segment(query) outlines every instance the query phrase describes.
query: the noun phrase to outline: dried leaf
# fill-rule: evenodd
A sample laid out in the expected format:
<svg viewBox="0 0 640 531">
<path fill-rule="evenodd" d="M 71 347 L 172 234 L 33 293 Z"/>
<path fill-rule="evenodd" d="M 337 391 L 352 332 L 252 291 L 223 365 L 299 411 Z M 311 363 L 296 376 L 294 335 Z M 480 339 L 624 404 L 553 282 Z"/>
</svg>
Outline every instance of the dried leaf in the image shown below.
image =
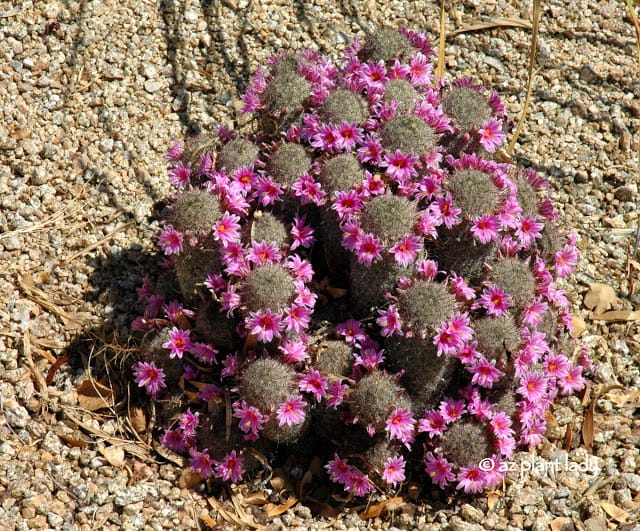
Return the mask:
<svg viewBox="0 0 640 531">
<path fill-rule="evenodd" d="M 605 321 L 610 322 L 615 322 L 636 321 L 640 320 L 640 311 L 624 310 L 613 310 L 602 313 L 592 313 L 589 317 L 593 320 Z"/>
<path fill-rule="evenodd" d="M 147 424 L 147 418 L 145 412 L 142 408 L 136 407 L 131 407 L 128 412 L 128 416 L 131 426 L 137 434 L 144 434 L 146 430 Z"/>
<path fill-rule="evenodd" d="M 624 406 L 629 402 L 637 402 L 640 397 L 640 390 L 633 390 L 624 394 L 612 393 L 608 393 L 605 397 L 619 407 Z M 631 404 L 634 405 L 640 405 L 640 404 Z"/>
<path fill-rule="evenodd" d="M 563 448 L 567 452 L 571 450 L 571 446 L 573 437 L 572 431 L 570 426 L 567 424 L 565 433 L 564 437 Z"/>
<path fill-rule="evenodd" d="M 571 336 L 575 338 L 579 337 L 584 331 L 586 328 L 586 322 L 582 318 L 578 316 L 572 315 L 573 331 L 572 329 Z"/>
<path fill-rule="evenodd" d="M 248 505 L 264 505 L 269 503 L 268 499 L 263 492 L 256 492 L 248 494 L 244 499 L 244 503 Z"/>
<path fill-rule="evenodd" d="M 185 468 L 182 472 L 180 477 L 178 483 L 181 488 L 191 489 L 198 485 L 202 480 L 202 476 L 198 473 L 194 471 L 189 468 Z"/>
<path fill-rule="evenodd" d="M 397 504 L 403 502 L 403 497 L 394 497 L 396 498 L 391 498 L 370 506 L 358 516 L 363 520 L 379 517 L 385 509 L 389 504 Z"/>
<path fill-rule="evenodd" d="M 115 390 L 91 378 L 86 378 L 77 390 L 78 394 L 78 402 L 80 407 L 90 411 L 95 411 L 100 409 L 112 407 L 115 403 Z"/>
<path fill-rule="evenodd" d="M 551 521 L 549 524 L 551 531 L 562 531 L 566 528 L 573 528 L 572 518 L 567 517 L 558 517 Z"/>
<path fill-rule="evenodd" d="M 514 28 L 531 29 L 532 25 L 529 20 L 518 18 L 497 17 L 488 21 L 471 24 L 463 24 L 461 28 L 450 32 L 449 35 L 454 36 L 463 33 L 501 28 Z"/>
<path fill-rule="evenodd" d="M 277 505 L 273 504 L 269 504 L 265 506 L 265 511 L 267 518 L 273 518 L 280 515 L 284 513 L 292 507 L 298 502 L 298 498 L 292 497 L 285 502 Z"/>
<path fill-rule="evenodd" d="M 209 529 L 214 530 L 218 528 L 217 522 L 205 513 L 202 513 L 199 517 L 200 522 Z"/>
<path fill-rule="evenodd" d="M 590 404 L 585 413 L 582 428 L 582 436 L 584 445 L 586 449 L 591 449 L 593 443 L 595 427 L 594 429 L 594 415 L 595 399 Z"/>
<path fill-rule="evenodd" d="M 600 501 L 599 504 L 602 509 L 613 519 L 621 523 L 625 523 L 630 518 L 630 514 L 628 512 L 612 503 L 605 501 Z"/>
<path fill-rule="evenodd" d="M 587 308 L 594 311 L 595 314 L 601 314 L 610 308 L 613 304 L 617 303 L 618 299 L 613 288 L 605 284 L 599 283 L 589 283 L 589 291 L 585 294 L 584 303 Z"/>
<path fill-rule="evenodd" d="M 58 437 L 65 442 L 68 446 L 81 448 L 85 448 L 88 446 L 89 442 L 80 432 L 76 431 L 73 434 L 57 433 Z"/>
<path fill-rule="evenodd" d="M 124 464 L 125 451 L 119 446 L 107 446 L 105 447 L 99 447 L 98 452 L 106 459 L 108 463 L 115 467 L 122 467 Z"/>
<path fill-rule="evenodd" d="M 488 492 L 487 497 L 487 506 L 489 511 L 492 511 L 494 508 L 499 499 L 503 498 L 503 493 L 497 490 L 492 490 Z"/>
</svg>

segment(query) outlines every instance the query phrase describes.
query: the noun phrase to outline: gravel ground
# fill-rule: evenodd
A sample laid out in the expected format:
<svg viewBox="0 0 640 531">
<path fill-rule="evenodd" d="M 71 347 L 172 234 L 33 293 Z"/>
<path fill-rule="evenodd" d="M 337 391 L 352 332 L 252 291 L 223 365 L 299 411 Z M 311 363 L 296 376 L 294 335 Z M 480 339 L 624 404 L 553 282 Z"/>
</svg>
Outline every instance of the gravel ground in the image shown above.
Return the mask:
<svg viewBox="0 0 640 531">
<path fill-rule="evenodd" d="M 135 289 L 154 262 L 153 239 L 159 202 L 168 192 L 163 155 L 171 139 L 208 130 L 217 123 L 239 124 L 238 96 L 255 67 L 280 50 L 305 45 L 329 52 L 340 50 L 353 35 L 386 24 L 405 24 L 437 36 L 437 3 L 369 0 L 254 1 L 190 0 L 116 0 L 0 1 L 0 529 L 191 529 L 232 526 L 230 496 L 220 497 L 189 488 L 179 465 L 159 458 L 144 441 L 134 440 L 123 419 L 103 410 L 96 414 L 84 381 L 112 352 L 105 330 L 122 339 L 133 316 Z M 581 530 L 640 529 L 640 332 L 638 321 L 640 263 L 627 260 L 638 218 L 636 160 L 640 89 L 632 24 L 620 0 L 544 2 L 537 72 L 529 117 L 515 152 L 520 161 L 541 171 L 552 181 L 552 196 L 569 226 L 579 234 L 583 257 L 573 283 L 566 286 L 598 367 L 585 400 L 572 397 L 555 406 L 546 441 L 534 452 L 517 454 L 513 471 L 498 492 L 476 498 L 450 498 L 424 491 L 416 503 L 411 497 L 375 518 L 362 520 L 354 510 L 333 518 L 315 517 L 301 504 L 270 520 L 259 506 L 247 509 L 248 518 L 271 529 L 369 528 L 474 530 L 489 529 Z M 512 116 L 517 116 L 525 96 L 529 30 L 498 28 L 450 35 L 446 51 L 446 76 L 473 75 L 500 92 Z M 448 13 L 449 31 L 498 17 L 530 20 L 529 2 L 464 0 Z M 593 414 L 595 433 L 589 450 L 580 436 L 584 417 Z M 43 380 L 56 358 L 72 357 L 56 371 L 50 386 Z M 608 285 L 611 290 L 590 290 L 594 282 Z M 239 488 L 235 500 L 247 494 Z"/>
</svg>

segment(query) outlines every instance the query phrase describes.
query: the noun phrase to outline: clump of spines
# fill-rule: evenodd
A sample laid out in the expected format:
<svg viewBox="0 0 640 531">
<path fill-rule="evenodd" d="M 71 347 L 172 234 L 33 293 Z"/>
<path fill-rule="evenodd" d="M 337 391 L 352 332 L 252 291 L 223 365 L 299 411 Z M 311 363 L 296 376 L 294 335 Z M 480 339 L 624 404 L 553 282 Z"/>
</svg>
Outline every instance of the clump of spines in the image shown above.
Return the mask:
<svg viewBox="0 0 640 531">
<path fill-rule="evenodd" d="M 568 303 L 555 284 L 575 267 L 575 238 L 564 238 L 551 203 L 540 198 L 545 182 L 534 172 L 491 160 L 507 129 L 505 111 L 496 94 L 470 80 L 433 84 L 433 52 L 425 35 L 410 31 L 384 29 L 347 48 L 339 64 L 312 50 L 281 54 L 255 75 L 243 100 L 247 112 L 256 112 L 256 131 L 241 136 L 222 127 L 210 141 L 204 137 L 169 149 L 170 181 L 176 188 L 159 241 L 167 257 L 164 285 L 153 294 L 147 285 L 140 293 L 146 309 L 133 325 L 146 333 L 134 378 L 153 397 L 171 398 L 171 406 L 160 408 L 168 447 L 190 456 L 192 468 L 203 475 L 238 481 L 250 445 L 269 457 L 278 444 L 312 446 L 329 460 L 352 455 L 350 473 L 338 480 L 352 495 L 365 495 L 373 482 L 394 485 L 423 464 L 433 483 L 473 492 L 494 485 L 500 474 L 484 474 L 477 466 L 486 457 L 509 459 L 516 444 L 538 445 L 544 432 L 545 413 L 556 393 L 567 394 L 581 386 L 580 369 L 569 362 Z M 547 367 L 559 367 L 571 377 L 547 378 Z M 189 433 L 196 409 L 201 423 Z M 169 427 L 172 417 L 185 426 Z M 177 277 L 180 294 L 170 285 Z"/>
</svg>

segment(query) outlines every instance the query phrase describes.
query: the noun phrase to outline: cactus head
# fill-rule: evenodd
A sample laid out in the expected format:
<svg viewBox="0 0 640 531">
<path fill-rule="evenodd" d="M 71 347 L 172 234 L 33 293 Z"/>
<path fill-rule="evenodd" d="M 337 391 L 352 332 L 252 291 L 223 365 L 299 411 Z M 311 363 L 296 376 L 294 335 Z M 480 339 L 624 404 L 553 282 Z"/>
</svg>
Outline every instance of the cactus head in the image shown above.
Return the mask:
<svg viewBox="0 0 640 531">
<path fill-rule="evenodd" d="M 260 152 L 259 147 L 251 141 L 241 138 L 237 138 L 232 140 L 223 146 L 219 153 L 217 163 L 218 169 L 225 168 L 227 175 L 231 175 L 238 168 L 250 166 L 255 163 Z"/>
<path fill-rule="evenodd" d="M 475 341 L 477 341 L 477 350 L 483 354 L 489 359 L 495 359 L 498 363 L 499 368 L 504 369 L 508 362 L 510 356 L 517 351 L 520 343 L 520 334 L 512 315 L 504 315 L 496 317 L 490 316 L 476 320 L 473 324 Z"/>
<path fill-rule="evenodd" d="M 291 274 L 283 265 L 268 263 L 257 267 L 248 273 L 243 283 L 241 294 L 243 303 L 249 311 L 255 312 L 270 309 L 274 311 L 279 311 L 289 306 L 296 293 Z"/>
<path fill-rule="evenodd" d="M 242 398 L 265 414 L 274 410 L 278 405 L 287 400 L 296 389 L 296 383 L 295 372 L 288 365 L 271 358 L 264 358 L 253 361 L 249 364 L 240 377 L 239 390 Z"/>
<path fill-rule="evenodd" d="M 398 150 L 405 154 L 412 153 L 417 156 L 429 153 L 437 144 L 437 137 L 435 131 L 419 116 L 406 114 L 402 114 L 390 119 L 380 130 L 381 141 L 383 145 L 389 152 L 394 153 Z"/>
<path fill-rule="evenodd" d="M 417 220 L 417 210 L 415 204 L 405 197 L 393 195 L 380 195 L 367 202 L 363 208 L 360 216 L 361 226 L 364 231 L 372 234 L 384 242 L 392 244 L 404 236 L 412 232 Z"/>
<path fill-rule="evenodd" d="M 182 233 L 196 235 L 210 232 L 213 226 L 219 221 L 222 216 L 222 209 L 218 198 L 213 194 L 203 189 L 192 189 L 181 193 L 171 207 L 171 213 L 169 217 L 170 222 L 176 230 Z"/>
<path fill-rule="evenodd" d="M 348 89 L 339 89 L 330 93 L 323 102 L 320 109 L 320 117 L 323 121 L 335 124 L 339 124 L 343 122 L 362 124 L 368 119 L 368 110 L 366 100 L 361 96 Z"/>
<path fill-rule="evenodd" d="M 491 277 L 497 285 L 503 287 L 506 292 L 511 295 L 515 309 L 521 310 L 528 304 L 532 302 L 535 295 L 536 283 L 533 274 L 528 266 L 516 258 L 505 258 L 495 261 L 492 265 Z"/>
<path fill-rule="evenodd" d="M 402 34 L 398 31 L 390 28 L 385 28 L 368 35 L 360 54 L 361 61 L 370 61 L 374 63 L 381 61 L 391 65 L 395 59 L 406 59 L 414 50 L 409 40 Z"/>
<path fill-rule="evenodd" d="M 484 122 L 490 118 L 492 113 L 492 109 L 487 100 L 481 93 L 473 88 L 465 86 L 453 86 L 442 95 L 441 104 L 446 115 L 453 119 L 453 122 L 460 132 L 467 133 L 480 128 Z"/>
<path fill-rule="evenodd" d="M 352 153 L 344 153 L 331 158 L 325 161 L 321 169 L 319 179 L 324 190 L 329 194 L 339 191 L 347 191 L 353 187 L 362 183 L 364 176 L 364 170 L 357 158 Z"/>
<path fill-rule="evenodd" d="M 411 286 L 401 292 L 398 298 L 398 309 L 403 322 L 411 328 L 415 333 L 428 332 L 450 317 L 456 309 L 456 300 L 444 284 L 428 281 L 418 280 Z"/>
<path fill-rule="evenodd" d="M 251 240 L 258 242 L 275 242 L 277 246 L 281 246 L 286 242 L 288 235 L 286 228 L 274 215 L 269 212 L 256 212 L 251 227 Z"/>
<path fill-rule="evenodd" d="M 409 81 L 402 79 L 391 79 L 386 85 L 383 97 L 384 102 L 396 101 L 398 105 L 398 109 L 400 113 L 409 113 L 412 111 L 420 97 L 420 94 Z"/>
<path fill-rule="evenodd" d="M 285 142 L 278 147 L 272 154 L 269 166 L 269 173 L 278 184 L 291 186 L 296 182 L 300 175 L 309 171 L 311 167 L 311 159 L 304 147 L 299 144 L 289 142 Z"/>
<path fill-rule="evenodd" d="M 454 423 L 442 436 L 440 443 L 443 452 L 449 460 L 456 463 L 461 466 L 477 465 L 484 459 L 489 457 L 495 453 L 494 444 L 494 439 L 487 425 L 476 419 L 467 417 L 463 417 Z"/>
<path fill-rule="evenodd" d="M 461 209 L 463 214 L 472 218 L 479 216 L 485 213 L 490 213 L 495 211 L 501 199 L 500 192 L 487 173 L 476 169 L 470 169 L 455 170 L 449 181 L 447 188 L 451 192 L 455 206 Z"/>
<path fill-rule="evenodd" d="M 363 426 L 372 425 L 378 430 L 383 429 L 385 421 L 396 407 L 403 407 L 411 410 L 409 399 L 404 396 L 400 387 L 391 376 L 380 371 L 374 371 L 360 379 L 351 392 L 350 398 L 353 414 Z"/>
</svg>

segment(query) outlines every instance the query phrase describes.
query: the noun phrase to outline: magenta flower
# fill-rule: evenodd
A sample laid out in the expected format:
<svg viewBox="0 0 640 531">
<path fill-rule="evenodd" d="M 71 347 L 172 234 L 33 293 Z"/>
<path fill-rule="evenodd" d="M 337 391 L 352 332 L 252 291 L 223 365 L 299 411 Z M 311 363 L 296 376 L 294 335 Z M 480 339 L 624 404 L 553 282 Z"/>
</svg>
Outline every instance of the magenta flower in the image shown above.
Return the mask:
<svg viewBox="0 0 640 531">
<path fill-rule="evenodd" d="M 214 384 L 205 384 L 200 390 L 197 395 L 197 397 L 205 402 L 218 398 L 222 396 L 222 389 L 218 386 Z"/>
<path fill-rule="evenodd" d="M 273 204 L 278 201 L 283 193 L 283 191 L 280 185 L 267 177 L 261 176 L 256 179 L 254 183 L 254 187 L 256 195 L 263 206 L 267 206 Z"/>
<path fill-rule="evenodd" d="M 352 151 L 358 143 L 362 142 L 362 137 L 363 129 L 347 122 L 343 122 L 336 128 L 335 133 L 337 138 L 336 143 L 336 147 L 347 151 Z"/>
<path fill-rule="evenodd" d="M 324 376 L 317 370 L 313 368 L 310 368 L 307 374 L 302 377 L 299 384 L 299 390 L 313 394 L 317 402 L 320 402 L 326 395 L 326 390 L 328 383 L 328 378 Z"/>
<path fill-rule="evenodd" d="M 306 260 L 301 259 L 297 254 L 291 256 L 286 260 L 285 264 L 293 273 L 296 278 L 302 281 L 307 282 L 311 281 L 314 273 L 313 268 L 310 263 Z"/>
<path fill-rule="evenodd" d="M 414 435 L 415 421 L 410 411 L 407 410 L 401 407 L 396 407 L 386 421 L 386 425 L 385 429 L 389 434 L 391 440 L 397 439 L 404 443 L 407 447 L 414 441 Z"/>
<path fill-rule="evenodd" d="M 488 152 L 493 153 L 503 142 L 506 136 L 502 129 L 502 122 L 496 118 L 492 118 L 484 123 L 478 132 L 480 136 L 480 143 Z"/>
<path fill-rule="evenodd" d="M 464 400 L 455 400 L 452 398 L 447 397 L 441 402 L 439 410 L 442 415 L 445 422 L 449 423 L 454 421 L 460 418 L 466 411 L 465 404 Z"/>
<path fill-rule="evenodd" d="M 547 390 L 547 379 L 542 374 L 534 372 L 528 372 L 521 377 L 520 382 L 520 387 L 518 387 L 516 392 L 528 400 L 535 403 L 541 401 L 546 396 Z"/>
<path fill-rule="evenodd" d="M 369 267 L 373 261 L 382 259 L 381 252 L 384 248 L 381 242 L 377 238 L 370 234 L 364 234 L 361 235 L 356 247 L 357 257 L 358 261 Z"/>
<path fill-rule="evenodd" d="M 278 348 L 283 354 L 283 359 L 287 362 L 293 364 L 307 360 L 309 357 L 307 346 L 305 342 L 298 339 L 286 339 Z"/>
<path fill-rule="evenodd" d="M 447 421 L 442 413 L 438 411 L 433 410 L 431 411 L 427 411 L 424 416 L 418 420 L 418 432 L 426 432 L 431 438 L 441 435 L 447 429 Z"/>
<path fill-rule="evenodd" d="M 233 416 L 239 419 L 239 428 L 246 434 L 245 439 L 254 441 L 258 439 L 258 432 L 264 428 L 264 422 L 268 421 L 268 416 L 261 413 L 259 409 L 253 406 L 250 406 L 243 400 L 233 404 Z"/>
<path fill-rule="evenodd" d="M 179 430 L 167 430 L 161 438 L 161 442 L 162 446 L 168 449 L 178 453 L 183 453 L 186 451 L 188 443 L 190 442 L 186 434 Z"/>
<path fill-rule="evenodd" d="M 221 241 L 224 246 L 232 242 L 239 241 L 240 217 L 234 214 L 225 213 L 221 219 L 215 224 L 213 232 L 214 238 Z"/>
<path fill-rule="evenodd" d="M 369 480 L 368 475 L 365 474 L 354 468 L 345 483 L 345 490 L 357 496 L 363 496 L 376 490 Z"/>
<path fill-rule="evenodd" d="M 201 451 L 191 448 L 189 452 L 191 458 L 190 461 L 190 467 L 191 471 L 197 473 L 202 478 L 207 478 L 213 474 L 213 469 L 214 461 L 209 457 L 207 448 Z"/>
<path fill-rule="evenodd" d="M 336 211 L 340 220 L 346 220 L 362 208 L 362 201 L 358 193 L 354 190 L 350 190 L 345 192 L 340 191 L 335 193 L 335 199 L 331 208 Z"/>
<path fill-rule="evenodd" d="M 308 248 L 315 240 L 313 235 L 314 231 L 309 225 L 305 225 L 306 215 L 300 216 L 302 217 L 295 216 L 293 225 L 291 229 L 291 233 L 293 240 L 289 250 L 294 250 L 299 247 Z"/>
<path fill-rule="evenodd" d="M 411 60 L 410 65 L 410 80 L 413 85 L 422 85 L 426 86 L 430 84 L 432 80 L 432 64 L 423 54 L 418 52 Z"/>
<path fill-rule="evenodd" d="M 557 354 L 557 355 L 550 351 L 547 355 L 544 362 L 544 367 L 547 375 L 559 378 L 565 378 L 571 367 L 569 360 L 563 354 Z"/>
<path fill-rule="evenodd" d="M 582 365 L 570 368 L 563 377 L 559 379 L 558 383 L 561 389 L 562 395 L 567 395 L 583 389 L 585 385 L 585 381 L 582 375 Z"/>
<path fill-rule="evenodd" d="M 393 155 L 386 155 L 380 165 L 387 168 L 386 173 L 390 177 L 398 182 L 405 182 L 417 175 L 416 163 L 420 160 L 414 155 L 410 153 L 405 155 L 401 150 L 397 150 Z"/>
<path fill-rule="evenodd" d="M 452 473 L 453 465 L 447 459 L 442 456 L 434 456 L 433 453 L 429 452 L 425 460 L 425 471 L 430 476 L 433 483 L 443 488 L 444 488 L 456 478 L 453 472 Z"/>
<path fill-rule="evenodd" d="M 275 242 L 268 242 L 264 241 L 258 242 L 252 241 L 252 242 L 247 253 L 247 259 L 257 265 L 263 265 L 267 263 L 273 263 L 278 262 L 281 258 L 280 250 Z"/>
<path fill-rule="evenodd" d="M 177 357 L 181 359 L 183 356 L 184 352 L 192 350 L 193 345 L 190 338 L 190 330 L 182 330 L 174 326 L 168 333 L 170 340 L 161 345 L 164 348 L 170 349 L 170 358 Z"/>
<path fill-rule="evenodd" d="M 326 398 L 327 400 L 327 407 L 337 409 L 337 406 L 341 404 L 344 400 L 345 393 L 348 388 L 347 384 L 343 384 L 341 380 L 336 380 L 328 386 Z"/>
<path fill-rule="evenodd" d="M 342 224 L 341 228 L 343 235 L 343 246 L 348 250 L 356 250 L 358 246 L 359 241 L 363 234 L 359 222 L 355 221 L 347 221 Z"/>
<path fill-rule="evenodd" d="M 355 355 L 355 361 L 353 366 L 355 367 L 362 366 L 367 372 L 371 372 L 377 369 L 380 364 L 384 361 L 383 350 L 377 350 L 374 345 L 361 349 L 360 353 Z"/>
<path fill-rule="evenodd" d="M 179 421 L 179 428 L 183 431 L 186 436 L 190 437 L 194 437 L 199 424 L 199 412 L 193 413 L 189 408 L 186 412 L 181 415 Z"/>
<path fill-rule="evenodd" d="M 353 467 L 349 465 L 346 459 L 341 459 L 337 453 L 334 453 L 334 459 L 327 462 L 324 468 L 327 470 L 330 478 L 333 482 L 345 484 L 349 481 L 353 472 Z"/>
<path fill-rule="evenodd" d="M 422 241 L 413 233 L 402 238 L 392 247 L 389 250 L 394 256 L 397 263 L 403 266 L 407 266 L 415 262 L 417 256 L 417 252 L 422 248 Z"/>
<path fill-rule="evenodd" d="M 166 255 L 178 254 L 183 251 L 184 235 L 170 226 L 165 226 L 158 236 L 158 240 L 161 247 Z"/>
<path fill-rule="evenodd" d="M 436 198 L 435 204 L 432 204 L 434 214 L 439 217 L 442 223 L 449 229 L 458 224 L 460 221 L 459 215 L 461 214 L 462 210 L 453 206 L 453 199 L 450 192 L 446 192 L 445 196 Z"/>
<path fill-rule="evenodd" d="M 166 387 L 165 376 L 164 369 L 156 366 L 155 362 L 144 362 L 140 361 L 132 366 L 134 378 L 139 387 L 145 387 L 145 389 L 152 399 L 156 399 L 159 392 Z"/>
<path fill-rule="evenodd" d="M 234 450 L 227 454 L 223 460 L 219 462 L 215 462 L 215 468 L 214 472 L 216 476 L 224 481 L 230 480 L 236 484 L 242 477 L 245 471 L 243 466 L 244 458 L 237 456 L 235 450 Z"/>
<path fill-rule="evenodd" d="M 495 240 L 498 236 L 498 229 L 500 228 L 500 224 L 499 220 L 495 215 L 485 214 L 474 220 L 470 230 L 474 237 L 483 244 L 486 244 Z"/>
<path fill-rule="evenodd" d="M 522 324 L 535 328 L 541 323 L 548 309 L 548 303 L 542 300 L 535 300 L 526 306 L 523 311 Z"/>
<path fill-rule="evenodd" d="M 406 463 L 404 457 L 400 456 L 396 456 L 394 457 L 389 457 L 384 464 L 384 469 L 381 475 L 383 480 L 387 483 L 393 485 L 394 488 L 406 479 L 405 472 L 405 467 Z"/>
<path fill-rule="evenodd" d="M 200 362 L 208 364 L 213 364 L 217 362 L 216 357 L 219 351 L 209 345 L 205 343 L 195 343 L 192 348 L 192 351 L 194 355 Z"/>
<path fill-rule="evenodd" d="M 381 332 L 382 336 L 386 337 L 397 333 L 398 334 L 402 335 L 402 322 L 397 307 L 393 305 L 384 310 L 377 310 L 380 315 L 376 320 L 376 323 L 382 328 Z"/>
<path fill-rule="evenodd" d="M 181 145 L 177 140 L 173 140 L 171 146 L 167 151 L 165 155 L 165 160 L 172 162 L 179 162 L 184 152 L 184 148 Z"/>
<path fill-rule="evenodd" d="M 239 368 L 238 363 L 238 356 L 238 354 L 230 355 L 226 356 L 222 363 L 224 368 L 221 371 L 221 377 L 231 377 L 235 376 Z"/>
<path fill-rule="evenodd" d="M 483 356 L 473 363 L 473 364 L 467 368 L 473 374 L 472 383 L 485 388 L 492 388 L 494 383 L 497 382 L 504 373 L 495 367 L 496 360 L 489 361 Z"/>
<path fill-rule="evenodd" d="M 286 425 L 291 426 L 301 424 L 305 418 L 305 411 L 306 403 L 300 395 L 295 397 L 291 397 L 281 404 L 278 407 L 276 416 L 280 426 Z"/>
<path fill-rule="evenodd" d="M 310 203 L 320 205 L 324 203 L 326 194 L 321 188 L 320 184 L 314 181 L 313 177 L 306 173 L 301 175 L 292 187 L 295 196 L 301 198 L 301 204 L 304 205 Z"/>
<path fill-rule="evenodd" d="M 359 148 L 357 152 L 359 160 L 363 163 L 381 164 L 380 163 L 383 157 L 383 148 L 378 138 L 369 133 L 365 137 L 362 143 L 362 147 Z"/>
<path fill-rule="evenodd" d="M 282 327 L 281 319 L 282 321 L 281 314 L 272 312 L 268 307 L 265 311 L 251 312 L 245 320 L 245 326 L 250 333 L 256 336 L 259 341 L 266 343 L 268 343 L 275 338 L 280 338 L 281 336 L 280 331 Z"/>
<path fill-rule="evenodd" d="M 350 319 L 345 322 L 337 325 L 336 330 L 339 334 L 344 336 L 347 343 L 352 344 L 362 341 L 367 337 L 359 321 L 352 319 Z"/>
<path fill-rule="evenodd" d="M 485 480 L 485 472 L 476 465 L 469 465 L 471 466 L 461 467 L 457 477 L 458 483 L 456 486 L 457 489 L 461 489 L 468 493 L 479 493 L 483 491 Z"/>
<path fill-rule="evenodd" d="M 178 162 L 177 165 L 168 172 L 169 176 L 169 182 L 178 188 L 183 188 L 190 184 L 190 180 L 192 171 L 190 164 L 184 165 L 182 162 Z"/>
<path fill-rule="evenodd" d="M 493 417 L 490 422 L 490 426 L 494 434 L 497 438 L 512 437 L 514 432 L 512 428 L 512 421 L 507 414 L 502 411 L 499 411 L 493 415 Z"/>
<path fill-rule="evenodd" d="M 505 292 L 503 288 L 492 284 L 484 289 L 477 302 L 486 309 L 487 315 L 501 316 L 506 314 L 508 309 L 513 306 L 512 297 Z"/>
<path fill-rule="evenodd" d="M 563 278 L 569 275 L 574 270 L 578 260 L 578 251 L 576 247 L 569 244 L 565 244 L 562 250 L 555 253 L 554 265 L 554 269 L 558 277 Z"/>
<path fill-rule="evenodd" d="M 539 221 L 539 216 L 523 216 L 520 220 L 519 226 L 515 229 L 515 234 L 521 244 L 527 249 L 534 241 L 536 239 L 541 237 L 541 232 L 544 227 L 543 223 Z"/>
</svg>

